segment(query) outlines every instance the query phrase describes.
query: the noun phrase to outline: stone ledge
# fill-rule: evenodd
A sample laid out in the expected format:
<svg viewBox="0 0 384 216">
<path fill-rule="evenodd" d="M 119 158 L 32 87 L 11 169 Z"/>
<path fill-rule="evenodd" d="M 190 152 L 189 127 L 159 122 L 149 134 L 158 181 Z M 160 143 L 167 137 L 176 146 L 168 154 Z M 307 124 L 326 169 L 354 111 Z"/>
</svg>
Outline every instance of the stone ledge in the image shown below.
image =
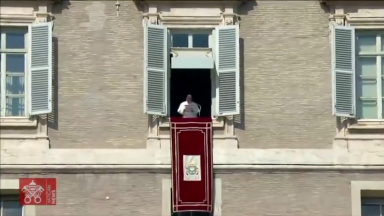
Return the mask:
<svg viewBox="0 0 384 216">
<path fill-rule="evenodd" d="M 26 167 L 34 165 L 40 166 L 51 165 L 101 165 L 108 165 L 115 166 L 119 165 L 154 166 L 171 164 L 170 150 L 142 149 L 51 149 L 47 150 L 31 149 L 2 149 L 0 155 L 2 168 L 12 166 L 17 166 Z M 328 149 L 324 150 L 318 149 L 221 149 L 214 149 L 214 165 L 238 166 L 255 165 L 302 165 L 325 166 L 377 166 L 384 165 L 384 151 L 369 152 L 363 151 L 357 151 L 353 152 L 342 149 Z"/>
<path fill-rule="evenodd" d="M 0 190 L 17 190 L 18 192 L 19 188 L 19 179 L 1 179 L 0 182 Z"/>
</svg>

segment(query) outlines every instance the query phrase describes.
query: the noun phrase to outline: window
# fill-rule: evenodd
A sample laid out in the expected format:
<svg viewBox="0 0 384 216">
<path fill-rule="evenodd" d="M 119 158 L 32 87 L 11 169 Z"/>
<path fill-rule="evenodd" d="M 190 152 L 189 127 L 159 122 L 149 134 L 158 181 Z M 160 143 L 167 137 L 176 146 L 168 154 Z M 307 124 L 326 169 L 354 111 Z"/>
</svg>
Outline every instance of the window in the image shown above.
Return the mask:
<svg viewBox="0 0 384 216">
<path fill-rule="evenodd" d="M 226 116 L 239 114 L 239 40 L 239 29 L 237 25 L 223 26 L 216 27 L 211 37 L 206 32 L 194 31 L 185 33 L 181 31 L 171 31 L 171 43 L 169 44 L 168 35 L 169 31 L 166 26 L 148 24 L 146 27 L 145 40 L 145 51 L 146 57 L 145 74 L 144 109 L 147 114 L 162 116 L 169 116 L 172 104 L 168 100 L 170 96 L 175 94 L 170 93 L 171 74 L 170 65 L 170 47 L 175 46 L 192 48 L 195 47 L 211 47 L 216 65 L 214 73 L 215 78 L 213 79 L 215 83 L 214 88 L 211 93 L 215 96 L 214 104 L 211 105 L 215 108 L 215 116 Z M 188 57 L 184 61 L 188 63 Z M 209 43 L 212 42 L 212 47 Z M 206 104 L 211 103 L 207 101 Z"/>
<path fill-rule="evenodd" d="M 27 33 L 28 29 L 24 27 L 25 28 L 1 28 L 0 59 L 0 63 L 1 67 L 0 72 L 0 78 L 1 112 L 1 116 L 5 117 L 12 116 L 25 116 L 26 110 L 25 104 L 26 102 L 26 97 L 25 93 L 26 91 L 25 80 L 26 76 L 27 44 Z"/>
<path fill-rule="evenodd" d="M 356 106 L 357 117 L 363 119 L 383 119 L 383 110 L 384 84 L 383 80 L 384 74 L 384 47 L 382 39 L 384 39 L 384 31 L 380 32 L 364 31 L 357 31 L 356 34 L 356 97 Z"/>
<path fill-rule="evenodd" d="M 2 196 L 0 200 L 1 209 L 0 210 L 0 216 L 22 216 L 23 214 L 23 207 L 19 205 L 19 201 L 18 196 Z"/>
<path fill-rule="evenodd" d="M 172 47 L 179 48 L 207 48 L 211 47 L 210 44 L 209 39 L 212 31 L 210 30 L 208 31 L 195 31 L 197 32 L 191 31 L 172 31 L 171 33 Z"/>
<path fill-rule="evenodd" d="M 332 57 L 332 82 L 333 92 L 332 96 L 333 106 L 333 113 L 337 116 L 372 120 L 383 119 L 383 95 L 384 87 L 383 82 L 384 68 L 382 63 L 384 58 L 384 49 L 382 41 L 384 37 L 384 31 L 356 31 L 354 27 L 348 26 L 341 26 L 335 25 L 333 32 Z"/>
<path fill-rule="evenodd" d="M 22 27 L 1 26 L 0 31 L 0 111 L 0 117 L 4 118 L 13 117 L 28 117 L 32 115 L 49 114 L 52 109 L 52 79 L 52 23 L 38 23 Z"/>
<path fill-rule="evenodd" d="M 363 200 L 362 198 L 361 209 L 361 216 L 384 216 L 384 199 L 365 198 Z"/>
</svg>

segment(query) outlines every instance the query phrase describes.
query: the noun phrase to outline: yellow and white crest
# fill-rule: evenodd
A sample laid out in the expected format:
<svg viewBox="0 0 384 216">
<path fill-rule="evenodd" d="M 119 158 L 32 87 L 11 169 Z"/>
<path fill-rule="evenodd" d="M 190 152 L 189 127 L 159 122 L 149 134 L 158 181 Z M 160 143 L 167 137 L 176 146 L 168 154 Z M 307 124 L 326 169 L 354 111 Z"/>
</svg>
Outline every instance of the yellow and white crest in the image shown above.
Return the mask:
<svg viewBox="0 0 384 216">
<path fill-rule="evenodd" d="M 184 155 L 183 158 L 184 177 L 184 181 L 201 181 L 201 164 L 200 155 Z"/>
</svg>

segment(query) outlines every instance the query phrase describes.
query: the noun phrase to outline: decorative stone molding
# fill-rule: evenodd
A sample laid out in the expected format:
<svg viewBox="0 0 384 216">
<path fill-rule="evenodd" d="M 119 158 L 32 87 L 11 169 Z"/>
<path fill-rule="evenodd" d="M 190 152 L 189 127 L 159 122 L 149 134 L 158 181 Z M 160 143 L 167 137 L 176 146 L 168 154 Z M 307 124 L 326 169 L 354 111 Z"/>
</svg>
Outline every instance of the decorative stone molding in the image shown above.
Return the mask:
<svg viewBox="0 0 384 216">
<path fill-rule="evenodd" d="M 239 16 L 238 15 L 234 13 L 230 13 L 224 12 L 222 15 L 222 16 L 224 20 L 224 25 L 234 25 L 238 24 L 239 18 L 238 20 Z"/>
<path fill-rule="evenodd" d="M 157 13 L 145 13 L 143 14 L 144 22 L 145 23 L 156 25 L 160 23 L 158 23 L 159 14 Z"/>
<path fill-rule="evenodd" d="M 345 25 L 345 19 L 346 15 L 342 14 L 333 14 L 335 15 L 331 15 L 329 20 L 332 22 L 333 22 L 338 25 Z"/>
<path fill-rule="evenodd" d="M 51 7 L 54 2 L 52 1 L 29 1 L 23 2 L 23 7 L 20 7 L 20 2 L 10 1 L 5 1 L 7 2 L 2 2 L 1 6 L 0 23 L 3 25 L 15 25 L 28 24 L 36 22 L 46 22 L 52 20 L 53 15 L 51 13 Z"/>
<path fill-rule="evenodd" d="M 1 165 L 2 171 L 12 169 L 19 169 L 23 168 L 28 169 L 63 169 L 70 168 L 74 169 L 100 168 L 152 169 L 161 168 L 170 168 L 171 162 L 171 154 L 170 149 L 155 150 L 145 149 L 51 149 L 47 150 L 37 149 L 0 149 Z M 298 168 L 304 168 L 317 169 L 314 167 L 333 169 L 383 169 L 384 165 L 384 151 L 350 151 L 342 149 L 338 150 L 334 149 L 231 149 L 213 148 L 213 161 L 215 168 L 222 169 L 253 169 L 289 168 L 293 169 Z"/>
<path fill-rule="evenodd" d="M 346 24 L 353 26 L 360 29 L 373 29 L 378 28 L 383 29 L 384 27 L 384 15 L 381 17 L 355 17 L 348 15 L 346 15 Z"/>
<path fill-rule="evenodd" d="M 160 22 L 162 25 L 171 26 L 175 28 L 185 28 L 209 26 L 215 26 L 220 25 L 221 21 L 222 23 L 222 18 L 219 16 L 176 16 L 172 15 L 160 14 Z"/>
<path fill-rule="evenodd" d="M 171 26 L 174 28 L 185 28 L 196 27 L 201 28 L 208 27 L 212 27 L 220 25 L 231 25 L 237 23 L 238 17 L 235 13 L 235 7 L 242 1 L 234 1 L 230 3 L 226 1 L 206 2 L 184 2 L 182 3 L 162 1 L 140 1 L 144 7 L 144 13 L 143 18 L 150 21 L 148 23 Z M 196 10 L 196 8 L 200 8 L 200 10 Z"/>
</svg>

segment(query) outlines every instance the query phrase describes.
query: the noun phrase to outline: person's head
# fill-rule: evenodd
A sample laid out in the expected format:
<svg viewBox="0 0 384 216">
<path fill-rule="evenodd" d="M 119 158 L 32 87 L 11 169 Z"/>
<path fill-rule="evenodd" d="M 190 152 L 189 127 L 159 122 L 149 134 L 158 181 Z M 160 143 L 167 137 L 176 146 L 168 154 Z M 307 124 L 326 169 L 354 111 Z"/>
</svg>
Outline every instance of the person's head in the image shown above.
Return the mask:
<svg viewBox="0 0 384 216">
<path fill-rule="evenodd" d="M 190 103 L 191 101 L 192 103 L 192 97 L 189 93 L 186 98 L 186 101 Z"/>
</svg>

